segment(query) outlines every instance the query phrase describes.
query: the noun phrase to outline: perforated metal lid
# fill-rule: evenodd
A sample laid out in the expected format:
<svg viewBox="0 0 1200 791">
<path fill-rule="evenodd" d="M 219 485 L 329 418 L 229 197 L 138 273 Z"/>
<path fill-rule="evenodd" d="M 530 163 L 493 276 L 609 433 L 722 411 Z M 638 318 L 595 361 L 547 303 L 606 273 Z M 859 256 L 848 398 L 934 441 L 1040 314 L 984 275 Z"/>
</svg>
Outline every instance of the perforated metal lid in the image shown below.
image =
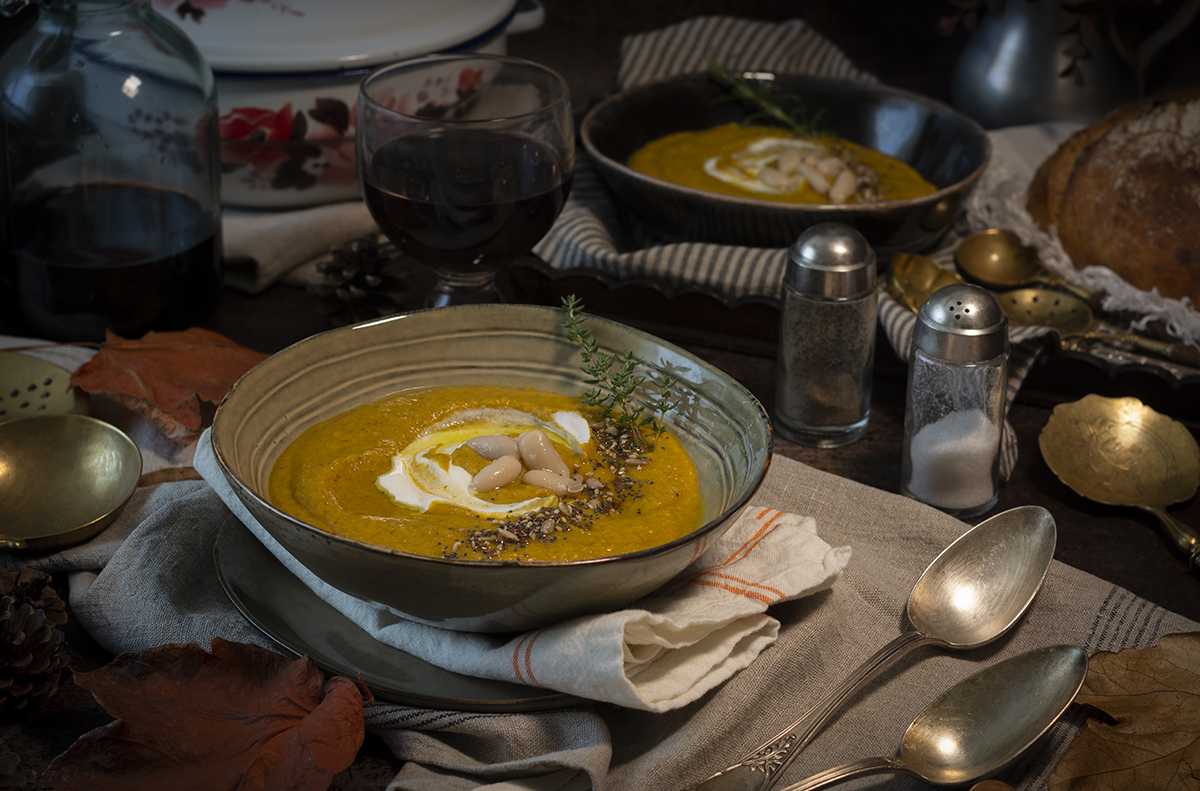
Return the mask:
<svg viewBox="0 0 1200 791">
<path fill-rule="evenodd" d="M 863 296 L 874 291 L 876 282 L 876 255 L 864 236 L 849 225 L 838 223 L 822 223 L 805 230 L 789 250 L 789 260 L 784 279 L 785 285 L 807 295 L 830 299 L 849 299 Z"/>
<path fill-rule="evenodd" d="M 971 362 L 991 359 L 1008 349 L 1007 318 L 994 297 L 984 288 L 967 284 L 951 284 L 941 288 L 921 305 L 913 341 L 915 346 L 930 355 L 955 362 Z"/>
</svg>

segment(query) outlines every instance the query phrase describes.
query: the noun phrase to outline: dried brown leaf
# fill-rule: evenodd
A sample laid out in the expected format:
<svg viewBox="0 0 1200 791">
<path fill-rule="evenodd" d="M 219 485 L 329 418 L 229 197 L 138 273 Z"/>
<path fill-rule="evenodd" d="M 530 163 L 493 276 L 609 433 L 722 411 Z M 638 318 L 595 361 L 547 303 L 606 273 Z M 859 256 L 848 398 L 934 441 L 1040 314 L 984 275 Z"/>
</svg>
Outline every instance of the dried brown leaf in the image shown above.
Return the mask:
<svg viewBox="0 0 1200 791">
<path fill-rule="evenodd" d="M 99 670 L 74 676 L 116 720 L 82 736 L 50 765 L 42 780 L 42 788 L 138 791 L 198 791 L 291 789 L 325 791 L 336 773 L 351 765 L 364 739 L 363 699 L 352 681 L 338 676 L 327 680 L 307 657 L 293 661 L 259 646 L 217 640 L 213 640 L 211 654 L 196 643 L 164 645 L 141 652 L 123 654 Z"/>
<path fill-rule="evenodd" d="M 186 444 L 195 439 L 203 428 L 200 401 L 217 404 L 241 375 L 268 356 L 242 346 L 217 333 L 198 327 L 179 332 L 147 333 L 141 340 L 128 340 L 110 333 L 96 355 L 72 374 L 71 384 L 89 393 L 102 393 L 144 416 L 178 444 Z"/>
<path fill-rule="evenodd" d="M 1050 791 L 1115 791 L 1119 789 L 1161 789 L 1165 791 L 1200 791 L 1200 632 L 1163 635 L 1157 647 L 1098 653 L 1090 659 L 1087 677 L 1076 701 L 1099 709 L 1114 721 L 1108 724 L 1091 718 L 1056 768 L 1049 782 Z"/>
</svg>

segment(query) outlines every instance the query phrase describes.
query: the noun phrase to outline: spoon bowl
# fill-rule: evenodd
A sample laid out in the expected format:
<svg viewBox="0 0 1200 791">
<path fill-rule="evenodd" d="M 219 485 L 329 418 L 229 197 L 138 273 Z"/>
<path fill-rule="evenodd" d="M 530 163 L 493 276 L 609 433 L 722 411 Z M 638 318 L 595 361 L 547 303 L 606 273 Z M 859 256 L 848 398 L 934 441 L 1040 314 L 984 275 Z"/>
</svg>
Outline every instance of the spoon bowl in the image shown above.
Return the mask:
<svg viewBox="0 0 1200 791">
<path fill-rule="evenodd" d="M 86 541 L 114 520 L 136 488 L 142 468 L 142 455 L 134 442 L 118 428 L 90 417 L 72 414 L 31 416 L 0 424 L 0 502 L 4 503 L 0 549 L 11 551 L 42 552 L 57 550 Z"/>
<path fill-rule="evenodd" d="M 906 610 L 908 618 L 916 629 L 944 647 L 958 649 L 974 648 L 990 643 L 1008 631 L 1028 608 L 1042 585 L 1055 549 L 1056 531 L 1053 519 L 1046 509 L 1036 506 L 1024 506 L 1007 511 L 966 533 L 949 546 L 928 566 L 911 591 Z"/>
<path fill-rule="evenodd" d="M 864 759 L 822 772 L 798 783 L 786 787 L 783 791 L 813 791 L 851 778 L 888 772 L 912 775 L 934 786 L 955 786 L 969 783 L 1001 770 L 1034 743 L 1061 717 L 1082 686 L 1088 667 L 1087 653 L 1077 646 L 1054 646 L 1024 653 L 991 666 L 965 679 L 931 703 L 909 726 L 902 739 L 900 756 Z"/>
<path fill-rule="evenodd" d="M 1165 342 L 1143 336 L 1098 319 L 1087 302 L 1071 294 L 1043 288 L 1021 288 L 997 294 L 997 302 L 1009 318 L 1010 324 L 1016 326 L 1048 326 L 1056 329 L 1066 345 L 1080 341 L 1097 340 L 1129 344 L 1153 355 L 1185 365 L 1200 368 L 1200 351 L 1186 344 Z"/>
<path fill-rule="evenodd" d="M 1068 281 L 1042 264 L 1034 247 L 1025 244 L 1011 231 L 999 229 L 989 229 L 968 236 L 955 251 L 955 264 L 966 279 L 978 285 L 1001 290 L 1030 286 L 1047 286 L 1066 291 L 1089 303 L 1095 298 L 1093 293 Z"/>
<path fill-rule="evenodd" d="M 963 534 L 939 554 L 918 579 L 910 593 L 906 611 L 914 627 L 885 645 L 815 706 L 777 736 L 746 754 L 744 758 L 692 787 L 690 791 L 762 791 L 769 788 L 823 726 L 850 697 L 901 656 L 918 647 L 929 644 L 951 649 L 968 649 L 991 643 L 1007 632 L 1026 611 L 1041 587 L 1054 555 L 1057 531 L 1052 516 L 1041 506 L 1022 506 L 997 514 Z"/>
<path fill-rule="evenodd" d="M 1043 457 L 1056 476 L 1079 495 L 1104 504 L 1136 507 L 1156 516 L 1179 549 L 1188 555 L 1193 568 L 1200 568 L 1200 533 L 1165 511 L 1166 506 L 1192 498 L 1200 485 L 1200 447 L 1184 425 L 1150 408 L 1134 397 L 1107 398 L 1092 393 L 1079 401 L 1057 405 L 1038 438 Z"/>
<path fill-rule="evenodd" d="M 896 253 L 891 261 L 886 287 L 889 294 L 901 305 L 915 312 L 934 293 L 943 286 L 965 282 L 957 274 L 945 269 L 932 259 L 918 254 Z"/>
</svg>

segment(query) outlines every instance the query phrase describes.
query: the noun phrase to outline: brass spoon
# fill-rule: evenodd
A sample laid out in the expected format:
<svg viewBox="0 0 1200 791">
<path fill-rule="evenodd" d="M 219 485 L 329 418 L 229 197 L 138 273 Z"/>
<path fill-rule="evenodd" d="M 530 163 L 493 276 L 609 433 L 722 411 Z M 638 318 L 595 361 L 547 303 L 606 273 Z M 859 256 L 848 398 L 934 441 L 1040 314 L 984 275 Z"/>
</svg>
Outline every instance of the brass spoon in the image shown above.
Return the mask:
<svg viewBox="0 0 1200 791">
<path fill-rule="evenodd" d="M 1073 701 L 1087 675 L 1087 654 L 1077 646 L 1057 646 L 1034 650 L 997 663 L 960 682 L 928 706 L 909 726 L 902 739 L 900 757 L 868 758 L 830 769 L 787 787 L 781 791 L 814 791 L 848 779 L 883 773 L 900 773 L 914 776 L 934 786 L 959 786 L 996 772 L 1014 760 L 1053 725 Z"/>
<path fill-rule="evenodd" d="M 965 282 L 958 275 L 945 269 L 928 257 L 916 254 L 896 253 L 893 257 L 885 286 L 889 294 L 901 305 L 915 312 L 919 310 L 921 304 L 940 288 L 946 285 Z"/>
<path fill-rule="evenodd" d="M 999 290 L 1041 285 L 1066 291 L 1090 304 L 1095 296 L 1093 292 L 1071 283 L 1042 264 L 1034 247 L 1023 244 L 1013 232 L 999 229 L 990 229 L 967 236 L 955 252 L 956 265 L 966 279 L 978 285 Z"/>
<path fill-rule="evenodd" d="M 744 756 L 740 761 L 691 787 L 691 791 L 758 791 L 769 788 L 822 727 L 849 698 L 894 661 L 915 648 L 926 645 L 959 650 L 984 646 L 1004 635 L 1026 611 L 1039 590 L 1053 558 L 1057 529 L 1049 512 L 1038 506 L 1022 506 L 997 514 L 963 534 L 932 561 L 911 590 L 905 612 L 914 628 L 889 642 L 800 719 L 772 739 Z"/>
<path fill-rule="evenodd" d="M 1068 486 L 1082 496 L 1104 504 L 1137 507 L 1156 516 L 1180 550 L 1188 555 L 1191 568 L 1200 570 L 1200 534 L 1165 510 L 1165 506 L 1192 498 L 1200 484 L 1200 447 L 1185 426 L 1129 397 L 1111 399 L 1092 394 L 1076 402 L 1057 405 L 1038 439 L 1042 454 L 1051 470 Z"/>
<path fill-rule="evenodd" d="M 1189 367 L 1200 368 L 1200 351 L 1186 344 L 1163 342 L 1142 336 L 1098 319 L 1086 302 L 1070 294 L 1039 288 L 1023 288 L 996 294 L 997 301 L 1008 316 L 1011 324 L 1017 326 L 1046 326 L 1056 328 L 1065 341 L 1080 340 L 1102 340 L 1131 344 L 1144 351 Z"/>
<path fill-rule="evenodd" d="M 0 550 L 36 552 L 53 551 L 88 540 L 115 519 L 135 489 L 142 469 L 142 456 L 136 444 L 120 430 L 104 422 L 83 415 L 65 414 L 27 417 L 0 424 L 0 533 Z"/>
</svg>

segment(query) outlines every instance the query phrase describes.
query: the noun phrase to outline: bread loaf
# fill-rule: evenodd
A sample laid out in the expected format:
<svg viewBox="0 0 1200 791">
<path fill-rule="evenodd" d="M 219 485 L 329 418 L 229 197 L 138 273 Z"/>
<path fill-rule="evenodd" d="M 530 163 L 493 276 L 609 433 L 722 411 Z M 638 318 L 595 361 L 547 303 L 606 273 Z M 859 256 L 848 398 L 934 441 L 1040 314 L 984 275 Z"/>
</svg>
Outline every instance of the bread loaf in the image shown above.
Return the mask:
<svg viewBox="0 0 1200 791">
<path fill-rule="evenodd" d="M 1161 295 L 1173 298 L 1189 297 L 1200 306 L 1200 87 L 1141 101 L 1123 107 L 1067 139 L 1039 168 L 1029 188 L 1026 205 L 1032 218 L 1046 231 L 1055 224 L 1064 250 L 1078 268 L 1102 264 L 1139 289 L 1157 288 Z"/>
</svg>

